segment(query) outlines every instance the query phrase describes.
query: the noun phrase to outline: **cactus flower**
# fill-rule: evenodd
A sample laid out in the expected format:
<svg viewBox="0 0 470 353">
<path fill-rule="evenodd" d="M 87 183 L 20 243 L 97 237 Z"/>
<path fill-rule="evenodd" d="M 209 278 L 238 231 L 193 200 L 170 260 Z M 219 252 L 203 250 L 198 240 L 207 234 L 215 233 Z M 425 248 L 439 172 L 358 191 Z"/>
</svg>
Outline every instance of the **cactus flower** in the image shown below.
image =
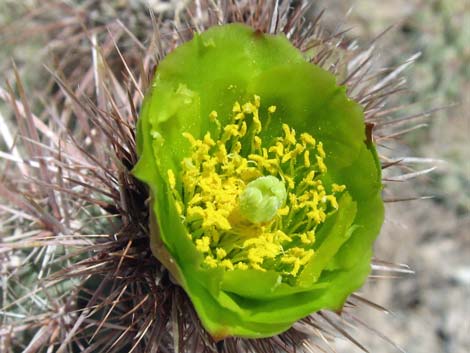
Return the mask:
<svg viewBox="0 0 470 353">
<path fill-rule="evenodd" d="M 347 97 L 345 87 L 338 86 L 333 75 L 312 64 L 283 35 L 266 35 L 239 23 L 212 28 L 177 48 L 160 63 L 151 88 L 147 94 L 141 112 L 137 134 L 139 161 L 134 170 L 135 176 L 147 184 L 150 191 L 150 232 L 153 255 L 170 271 L 173 278 L 186 291 L 204 327 L 217 340 L 230 336 L 254 338 L 269 337 L 287 330 L 298 320 L 318 310 L 340 310 L 348 296 L 362 285 L 369 274 L 372 246 L 383 222 L 381 169 L 373 142 L 367 138 L 362 107 Z"/>
</svg>

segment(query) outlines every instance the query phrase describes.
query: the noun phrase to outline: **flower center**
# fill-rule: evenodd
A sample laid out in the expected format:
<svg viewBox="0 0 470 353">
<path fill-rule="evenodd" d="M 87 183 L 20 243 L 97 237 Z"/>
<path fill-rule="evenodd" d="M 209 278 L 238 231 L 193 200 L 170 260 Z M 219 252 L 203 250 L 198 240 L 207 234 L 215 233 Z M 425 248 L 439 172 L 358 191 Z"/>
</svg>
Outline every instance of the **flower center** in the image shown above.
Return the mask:
<svg viewBox="0 0 470 353">
<path fill-rule="evenodd" d="M 324 185 L 323 177 L 328 170 L 324 161 L 326 156 L 322 143 L 316 141 L 309 133 L 302 133 L 298 139 L 295 131 L 286 124 L 282 125 L 283 136 L 275 137 L 264 146 L 260 133 L 264 130 L 260 118 L 260 97 L 255 95 L 253 101 L 240 105 L 237 101 L 232 108 L 233 115 L 226 126 L 222 126 L 214 110 L 209 117 L 217 130 L 214 139 L 208 131 L 201 140 L 188 133 L 183 133 L 191 147 L 191 155 L 182 161 L 181 170 L 176 176 L 173 170 L 168 170 L 168 180 L 179 213 L 197 250 L 204 256 L 203 266 L 211 268 L 221 267 L 227 270 L 241 269 L 272 270 L 283 274 L 283 281 L 295 278 L 313 257 L 315 249 L 315 233 L 328 216 L 337 211 L 338 205 L 335 195 L 345 190 L 345 185 Z M 274 105 L 267 108 L 266 126 L 277 109 Z"/>
</svg>

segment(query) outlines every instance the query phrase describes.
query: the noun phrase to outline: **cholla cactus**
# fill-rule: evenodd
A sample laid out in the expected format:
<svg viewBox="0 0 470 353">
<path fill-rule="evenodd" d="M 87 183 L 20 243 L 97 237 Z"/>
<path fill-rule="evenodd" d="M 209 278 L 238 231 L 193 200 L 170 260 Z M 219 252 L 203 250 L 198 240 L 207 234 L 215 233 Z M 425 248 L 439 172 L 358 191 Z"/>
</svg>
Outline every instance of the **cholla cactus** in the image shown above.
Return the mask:
<svg viewBox="0 0 470 353">
<path fill-rule="evenodd" d="M 147 50 L 121 21 L 113 25 L 109 40 L 99 49 L 95 28 L 91 33 L 92 62 L 75 71 L 81 52 L 63 58 L 62 66 L 71 72 L 66 81 L 59 73 L 53 75 L 62 90 L 44 111 L 50 114 L 45 123 L 33 114 L 17 74 L 18 102 L 13 89 L 0 90 L 1 98 L 12 102 L 25 147 L 1 155 L 17 163 L 0 183 L 0 195 L 6 201 L 2 208 L 3 281 L 1 351 L 52 352 L 281 352 L 321 350 L 339 334 L 365 350 L 347 331 L 344 322 L 358 322 L 349 309 L 364 303 L 380 308 L 354 292 L 362 285 L 370 270 L 371 246 L 382 224 L 381 169 L 398 163 L 384 157 L 381 166 L 374 144 L 374 128 L 379 129 L 387 111 L 386 98 L 404 84 L 396 77 L 409 62 L 381 79 L 371 70 L 372 51 L 360 52 L 346 45 L 340 34 L 328 35 L 321 30 L 318 17 L 310 21 L 305 16 L 309 5 L 288 1 L 197 1 L 189 4 L 173 19 L 154 20 L 154 46 Z M 135 45 L 122 53 L 116 45 L 117 56 L 130 85 L 123 84 L 110 66 L 110 50 L 118 37 L 127 33 Z M 68 21 L 70 36 L 84 36 L 80 20 Z M 383 269 L 407 273 L 407 268 L 372 260 Z M 82 92 L 94 93 L 97 99 L 83 99 Z M 155 79 L 149 84 L 152 66 L 157 66 Z M 245 25 L 225 25 L 236 21 Z M 140 120 L 136 111 L 142 105 Z"/>
</svg>

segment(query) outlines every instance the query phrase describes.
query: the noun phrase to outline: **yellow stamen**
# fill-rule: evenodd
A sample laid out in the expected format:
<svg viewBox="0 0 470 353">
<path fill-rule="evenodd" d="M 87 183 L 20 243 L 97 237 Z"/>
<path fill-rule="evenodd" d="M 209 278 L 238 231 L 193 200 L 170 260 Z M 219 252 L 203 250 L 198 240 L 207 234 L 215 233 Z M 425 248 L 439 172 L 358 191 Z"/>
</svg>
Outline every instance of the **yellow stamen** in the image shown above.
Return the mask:
<svg viewBox="0 0 470 353">
<path fill-rule="evenodd" d="M 238 101 L 234 103 L 232 110 L 232 112 L 237 113 L 241 112 L 241 107 Z"/>
<path fill-rule="evenodd" d="M 332 192 L 336 193 L 339 192 L 343 192 L 346 188 L 346 186 L 344 185 L 333 184 L 332 187 Z"/>
<path fill-rule="evenodd" d="M 176 179 L 174 173 L 170 168 L 167 172 L 168 178 L 168 182 L 171 189 L 175 189 L 176 183 Z"/>
<path fill-rule="evenodd" d="M 209 115 L 209 117 L 211 121 L 215 121 L 218 117 L 218 113 L 216 111 L 212 111 Z"/>
<path fill-rule="evenodd" d="M 188 235 L 195 247 L 203 256 L 203 265 L 207 268 L 222 268 L 227 271 L 252 269 L 260 271 L 275 270 L 283 274 L 283 278 L 295 278 L 314 256 L 315 230 L 330 214 L 338 209 L 337 194 L 345 191 L 345 185 L 332 184 L 326 191 L 321 178 L 328 171 L 325 163 L 326 155 L 322 143 L 315 140 L 310 134 L 302 132 L 298 141 L 295 130 L 286 124 L 282 124 L 283 136 L 266 138 L 264 148 L 260 134 L 265 120 L 267 125 L 278 108 L 274 105 L 267 107 L 267 117 L 260 116 L 261 107 L 261 98 L 254 95 L 253 100 L 242 104 L 235 102 L 232 108 L 232 116 L 222 129 L 216 110 L 209 113 L 209 120 L 217 126 L 216 133 L 205 133 L 201 140 L 188 132 L 183 134 L 190 146 L 190 155 L 182 161 L 178 180 L 172 169 L 167 170 L 169 187 L 173 190 L 176 208 L 188 230 Z M 274 184 L 267 183 L 259 204 L 255 202 L 246 209 L 242 209 L 243 194 L 254 181 L 277 180 Z M 277 184 L 284 185 L 282 200 L 277 202 L 275 197 L 271 200 L 269 195 Z M 259 210 L 263 211 L 266 205 L 266 217 L 247 217 L 247 214 L 258 214 Z M 252 201 L 259 197 L 253 194 L 247 198 Z M 264 204 L 263 194 L 268 198 Z M 315 156 L 316 164 L 310 159 Z"/>
</svg>

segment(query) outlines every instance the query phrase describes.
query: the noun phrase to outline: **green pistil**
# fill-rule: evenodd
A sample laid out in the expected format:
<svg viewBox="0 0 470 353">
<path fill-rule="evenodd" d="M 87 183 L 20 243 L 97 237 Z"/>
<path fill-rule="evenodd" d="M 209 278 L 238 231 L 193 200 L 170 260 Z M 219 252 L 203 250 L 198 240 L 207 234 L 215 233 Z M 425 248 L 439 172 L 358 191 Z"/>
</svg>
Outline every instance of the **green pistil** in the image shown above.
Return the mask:
<svg viewBox="0 0 470 353">
<path fill-rule="evenodd" d="M 284 204 L 286 200 L 287 194 L 285 186 L 283 182 L 273 176 L 262 176 L 248 183 L 244 191 L 240 194 L 239 203 L 240 214 L 249 221 L 255 224 L 266 223 L 270 221 L 276 216 L 277 212 Z"/>
</svg>

